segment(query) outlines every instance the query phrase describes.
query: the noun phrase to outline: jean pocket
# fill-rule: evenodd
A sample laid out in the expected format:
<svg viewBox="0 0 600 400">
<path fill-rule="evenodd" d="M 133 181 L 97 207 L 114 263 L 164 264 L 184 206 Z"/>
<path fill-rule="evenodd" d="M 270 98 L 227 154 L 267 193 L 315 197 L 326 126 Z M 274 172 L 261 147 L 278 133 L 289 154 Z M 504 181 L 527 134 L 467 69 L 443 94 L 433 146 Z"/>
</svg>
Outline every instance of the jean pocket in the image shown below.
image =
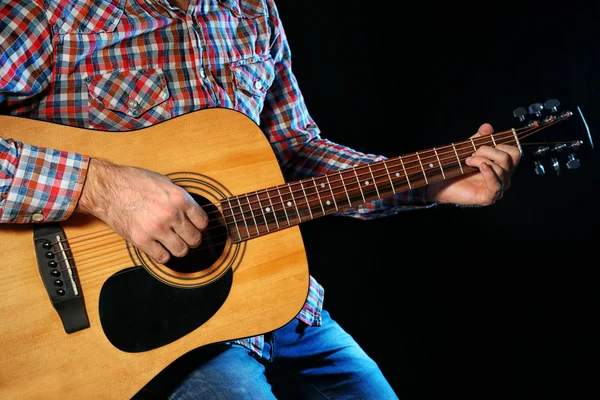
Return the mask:
<svg viewBox="0 0 600 400">
<path fill-rule="evenodd" d="M 140 70 L 114 71 L 85 78 L 88 86 L 89 112 L 89 123 L 91 127 L 106 130 L 130 130 L 149 126 L 167 119 L 171 118 L 171 109 L 167 101 L 170 97 L 164 72 L 161 68 L 138 69 Z"/>
</svg>

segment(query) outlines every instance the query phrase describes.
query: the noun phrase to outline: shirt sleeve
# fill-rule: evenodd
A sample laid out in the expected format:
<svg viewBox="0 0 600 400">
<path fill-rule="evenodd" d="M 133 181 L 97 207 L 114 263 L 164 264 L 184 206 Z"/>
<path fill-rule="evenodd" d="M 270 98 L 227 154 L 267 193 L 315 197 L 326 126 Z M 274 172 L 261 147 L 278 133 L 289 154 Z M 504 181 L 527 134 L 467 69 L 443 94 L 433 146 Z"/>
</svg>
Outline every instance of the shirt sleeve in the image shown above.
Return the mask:
<svg viewBox="0 0 600 400">
<path fill-rule="evenodd" d="M 333 172 L 370 162 L 384 160 L 384 156 L 364 153 L 336 143 L 322 137 L 320 130 L 309 114 L 297 81 L 292 71 L 290 48 L 283 27 L 273 0 L 268 0 L 270 22 L 273 34 L 271 56 L 275 63 L 275 79 L 267 95 L 261 117 L 261 128 L 267 135 L 275 150 L 286 180 L 291 181 Z M 429 207 L 433 205 L 426 202 L 424 188 L 409 190 L 375 201 L 341 211 L 335 214 L 367 219 L 371 219 L 393 214 L 406 210 Z"/>
<path fill-rule="evenodd" d="M 0 223 L 18 223 L 41 222 L 66 219 L 71 215 L 80 196 L 89 163 L 89 157 L 79 154 L 29 145 L 12 138 L 18 132 L 9 132 L 6 127 L 0 127 Z M 27 114 L 27 108 L 49 88 L 50 83 L 53 46 L 51 28 L 45 12 L 36 1 L 0 0 L 2 7 L 0 7 L 0 114 Z"/>
</svg>

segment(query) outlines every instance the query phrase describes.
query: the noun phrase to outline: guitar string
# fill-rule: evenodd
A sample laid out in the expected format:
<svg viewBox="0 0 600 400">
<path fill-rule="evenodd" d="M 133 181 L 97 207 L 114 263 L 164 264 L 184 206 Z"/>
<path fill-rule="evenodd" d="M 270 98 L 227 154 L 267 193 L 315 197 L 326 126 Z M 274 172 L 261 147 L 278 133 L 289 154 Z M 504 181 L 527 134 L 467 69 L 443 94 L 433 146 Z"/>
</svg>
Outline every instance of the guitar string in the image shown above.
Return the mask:
<svg viewBox="0 0 600 400">
<path fill-rule="evenodd" d="M 389 174 L 374 176 L 373 172 L 377 172 L 382 170 L 375 170 L 371 169 L 368 173 L 376 180 L 378 178 L 388 178 Z M 532 131 L 530 134 L 535 132 L 536 131 L 540 130 L 541 127 L 537 126 L 532 127 L 534 128 L 522 128 L 524 129 Z M 514 134 L 514 132 L 510 131 L 511 132 L 507 131 L 506 132 L 500 133 L 493 135 L 496 137 L 506 134 L 510 135 L 512 137 Z M 473 140 L 485 139 L 489 139 L 488 138 L 487 136 L 485 136 L 481 137 L 473 138 Z M 309 199 L 306 204 L 310 207 L 312 207 Z M 448 164 L 441 163 L 440 166 L 444 166 L 448 167 Z M 240 208 L 242 212 L 241 211 L 242 216 L 245 211 L 244 212 L 243 208 Z M 87 236 L 95 233 L 90 233 L 89 234 L 81 235 L 83 236 Z M 436 154 L 436 158 L 439 158 L 439 154 L 440 153 Z M 333 187 L 333 189 L 338 189 L 341 187 Z M 295 192 L 290 191 L 291 195 Z M 77 237 L 72 240 L 76 241 Z M 319 195 L 318 191 L 315 195 Z M 283 203 L 278 203 L 276 204 L 280 205 Z M 110 229 L 106 229 L 106 231 L 110 231 Z M 334 181 L 335 184 L 339 181 Z M 237 214 L 232 214 L 233 217 Z M 422 153 L 426 155 L 426 152 Z M 461 155 L 465 155 L 462 152 Z M 457 167 L 460 164 L 456 164 Z M 226 224 L 230 225 L 230 222 Z M 438 149 L 435 149 L 434 147 L 434 151 Z M 441 153 L 444 154 L 448 154 L 446 153 Z M 228 199 L 229 201 L 232 199 Z M 457 155 L 458 157 L 458 154 L 454 154 Z M 453 152 L 456 153 L 456 151 Z M 446 160 L 446 158 L 443 159 Z M 310 195 L 313 196 L 313 194 Z M 256 204 L 256 202 L 253 203 Z M 558 121 L 553 121 L 556 122 Z M 525 137 L 524 135 L 523 138 Z M 485 140 L 488 141 L 490 140 Z M 215 211 L 218 212 L 220 211 Z"/>
<path fill-rule="evenodd" d="M 563 119 L 567 117 L 566 115 L 553 121 L 547 122 L 543 126 L 535 125 L 527 127 L 515 129 L 515 131 L 520 130 L 525 130 L 524 134 L 529 132 L 526 131 L 531 131 L 532 134 Z M 484 139 L 484 141 L 489 142 L 488 136 L 481 136 L 476 138 L 472 138 L 467 141 L 457 143 L 460 147 L 461 143 L 462 143 L 469 147 L 472 145 L 468 142 L 479 141 L 480 139 Z M 390 178 L 389 174 L 385 174 L 382 176 L 378 175 L 376 178 L 372 173 L 382 171 L 375 169 L 363 174 L 369 174 L 373 176 L 375 182 L 379 178 Z M 506 131 L 494 134 L 494 137 L 499 137 L 503 135 L 508 135 L 512 138 L 515 134 L 512 130 L 510 131 Z M 456 153 L 456 144 L 452 144 L 454 145 L 443 146 L 439 148 L 440 150 L 446 148 L 453 146 L 454 152 L 445 152 L 441 153 L 442 155 Z M 421 154 L 424 155 L 433 152 L 438 154 L 435 154 L 436 159 L 439 158 L 440 153 L 437 153 L 438 148 L 434 148 L 434 150 L 425 151 Z M 312 178 L 308 178 L 307 180 L 295 182 L 296 186 L 301 183 L 313 179 L 318 179 L 321 177 L 316 177 Z M 226 200 L 230 201 L 234 199 L 245 195 L 238 195 L 231 198 L 222 200 Z M 293 195 L 294 191 L 291 191 L 291 186 L 295 183 L 291 183 L 288 187 L 290 187 L 290 192 L 289 194 Z M 386 164 L 391 161 L 395 161 L 395 158 L 385 160 Z M 405 176 L 400 176 L 401 180 L 407 179 L 405 178 L 409 176 L 407 173 Z M 343 177 L 338 181 L 334 180 L 333 183 L 342 182 L 343 184 Z M 206 214 L 221 213 L 218 209 L 215 211 Z M 261 191 L 266 193 L 270 190 L 276 190 L 274 189 L 266 189 Z M 320 193 L 318 191 L 314 194 L 309 195 L 313 196 L 315 195 L 320 196 Z M 346 170 L 339 170 L 340 173 L 349 172 Z M 246 205 L 256 204 L 256 201 L 253 201 Z M 241 213 L 239 213 L 243 215 L 244 211 L 242 207 L 240 207 Z M 368 166 L 373 164 L 367 164 L 366 166 L 362 166 L 361 169 L 363 169 Z M 259 203 L 262 201 L 266 201 L 266 199 L 261 200 L 260 197 L 256 197 L 259 199 Z M 283 203 L 283 201 L 279 203 L 274 203 L 281 206 Z M 414 161 L 407 161 L 407 163 L 417 163 Z M 236 214 L 232 213 L 231 217 L 235 218 Z M 433 156 L 426 156 L 427 159 L 435 157 Z M 108 228 L 101 231 L 112 231 Z M 76 242 L 73 243 L 77 242 L 78 237 L 72 239 Z M 454 155 L 450 155 L 451 159 L 454 160 Z M 330 189 L 338 189 L 341 187 L 334 187 Z M 248 198 L 250 194 L 245 194 L 246 198 Z M 223 206 L 224 212 L 227 208 Z M 443 158 L 444 162 L 448 158 Z M 443 167 L 444 164 L 438 164 Z M 90 234 L 86 234 L 81 236 L 86 236 Z M 410 156 L 405 156 L 405 159 L 409 157 Z M 419 166 L 416 166 L 415 169 L 419 168 Z M 413 168 L 414 167 L 409 167 L 409 170 Z M 390 166 L 393 168 L 398 166 Z M 257 190 L 254 194 L 258 194 Z M 396 158 L 401 159 L 401 156 Z M 335 200 L 332 196 L 332 200 L 336 201 Z M 309 206 L 310 206 L 310 201 L 308 202 Z M 282 211 L 284 209 L 283 205 L 282 207 Z M 518 133 L 517 137 L 520 135 Z M 404 168 L 406 165 L 404 163 Z M 421 162 L 418 164 L 422 164 Z M 449 165 L 445 165 L 447 167 Z M 333 175 L 334 173 L 330 173 Z M 494 141 L 494 139 L 491 140 Z"/>
<path fill-rule="evenodd" d="M 119 246 L 123 246 L 124 240 L 118 236 L 119 235 L 114 234 L 119 243 L 118 243 L 110 247 Z M 113 257 L 119 253 L 115 254 L 111 254 L 100 258 L 94 258 L 91 262 L 97 263 L 99 259 L 104 259 L 108 258 Z M 131 261 L 129 257 L 128 253 L 126 254 L 120 255 L 120 257 L 124 257 L 126 261 L 124 261 L 127 265 L 131 265 Z M 78 259 L 82 262 L 78 262 L 78 266 L 86 264 L 84 259 L 79 258 L 81 254 L 78 254 Z M 107 247 L 103 247 L 99 250 L 94 250 L 91 252 L 106 250 Z M 99 272 L 102 270 L 95 268 L 92 272 Z M 212 246 L 222 244 L 227 242 L 220 242 L 222 243 L 217 243 Z M 112 263 L 111 267 L 113 268 L 116 266 Z M 301 219 L 299 215 L 298 217 L 299 221 Z M 260 236 L 260 230 L 257 230 Z M 305 217 L 307 212 L 304 212 Z M 454 168 L 458 168 L 455 165 Z M 224 235 L 218 235 L 217 237 Z M 251 236 L 247 238 L 248 240 Z M 226 234 L 224 236 L 228 236 Z M 61 261 L 64 262 L 64 260 Z M 306 203 L 309 204 L 311 203 Z"/>
<path fill-rule="evenodd" d="M 307 202 L 302 201 L 301 206 L 305 206 L 305 205 L 309 207 L 309 211 L 314 207 L 309 199 L 307 199 Z M 387 174 L 383 176 L 379 175 L 376 177 L 373 176 L 375 179 L 376 182 L 377 178 L 385 178 L 389 177 Z M 75 244 L 79 244 L 80 243 L 71 242 L 71 247 L 75 248 Z M 243 209 L 244 208 L 240 208 L 242 212 L 240 213 L 243 214 L 248 212 Z M 301 219 L 302 214 L 298 213 L 296 213 L 299 219 L 301 220 L 302 218 Z M 357 194 L 356 188 L 352 190 L 354 190 L 356 194 L 352 194 L 352 197 L 355 197 Z M 281 221 L 277 219 L 274 220 L 270 218 L 268 219 L 271 220 L 271 224 L 274 221 Z M 459 166 L 458 164 L 454 165 L 454 163 L 450 166 L 452 166 L 455 168 Z M 338 189 L 341 187 L 335 187 L 332 189 Z M 256 218 L 252 218 L 252 220 L 256 222 Z M 226 221 L 226 225 L 231 225 L 231 223 L 227 223 Z M 446 168 L 448 168 L 448 164 L 445 164 Z M 258 228 L 257 230 L 260 234 L 260 230 Z M 278 203 L 278 205 L 281 205 L 283 203 Z M 362 192 L 362 188 L 359 187 L 359 188 Z M 261 223 L 261 226 L 266 226 Z M 442 165 L 443 167 L 444 163 L 443 163 L 439 165 Z M 390 190 L 392 188 L 391 184 L 390 186 Z M 315 195 L 313 194 L 311 194 L 311 197 Z M 377 171 L 378 170 L 373 170 L 373 172 Z M 237 214 L 233 214 L 234 217 Z M 110 231 L 110 229 L 107 229 L 107 231 Z M 205 232 L 209 231 L 207 230 L 203 231 Z M 317 196 L 320 194 L 316 193 Z M 244 221 L 246 220 L 244 217 Z M 282 210 L 284 210 L 283 207 Z M 306 213 L 303 214 L 306 215 Z M 268 220 L 267 223 L 269 223 Z M 249 231 L 249 230 L 250 229 L 246 230 Z M 242 222 L 241 220 L 240 223 Z M 90 234 L 85 234 L 88 235 Z"/>
<path fill-rule="evenodd" d="M 374 178 L 374 183 L 379 179 L 386 179 L 386 187 L 391 178 L 392 182 L 396 180 L 403 182 L 406 178 L 405 176 L 401 175 L 399 179 L 392 177 L 388 173 L 381 175 L 377 173 L 383 171 L 383 169 L 373 169 L 373 167 L 369 173 L 369 178 Z M 322 202 L 323 197 L 327 198 L 330 195 L 322 196 L 319 192 L 315 191 L 314 193 L 308 194 L 307 193 L 306 197 L 311 197 L 306 202 L 300 197 L 296 203 L 302 206 L 308 206 L 311 208 L 313 208 L 316 201 Z M 249 211 L 244 211 L 244 208 L 250 209 L 249 206 L 253 206 L 260 203 L 254 200 L 250 202 L 246 201 L 240 207 L 236 206 L 234 207 L 240 209 L 241 213 L 233 213 L 227 216 L 227 217 L 235 219 L 238 216 L 248 212 Z M 77 240 L 83 236 L 94 236 L 89 238 L 86 237 L 85 240 L 97 240 L 97 235 L 96 237 L 97 232 L 93 232 L 74 238 L 70 240 L 71 246 L 81 243 Z M 355 197 L 361 190 L 362 192 L 362 186 L 352 183 L 347 185 L 350 186 L 352 190 L 348 191 L 351 197 Z M 457 158 L 456 157 L 460 158 L 461 155 L 465 156 L 465 153 L 460 153 L 454 155 L 451 159 L 452 163 L 448 164 L 443 162 L 440 165 L 443 167 L 454 166 L 458 167 L 458 163 L 456 163 Z M 274 212 L 279 212 L 284 210 L 283 200 L 280 202 L 272 202 L 269 204 L 273 205 Z M 329 190 L 336 191 L 342 188 L 342 186 L 331 186 Z M 331 179 L 329 182 L 335 184 L 342 181 L 342 179 L 338 180 Z M 289 190 L 291 191 L 286 195 L 293 195 L 299 193 L 299 191 L 293 191 Z M 222 213 L 218 211 L 206 213 L 209 214 L 213 214 L 217 213 L 220 215 Z M 407 168 L 411 173 L 418 168 Z M 419 176 L 423 173 L 420 170 L 412 175 L 418 174 Z M 391 164 L 387 170 L 396 168 Z M 278 211 L 275 206 L 281 206 L 282 208 Z M 225 207 L 224 210 L 232 210 L 232 208 Z M 266 199 L 261 199 L 260 201 L 261 203 L 266 201 Z M 445 161 L 448 159 L 444 158 L 440 158 L 440 161 L 444 160 Z M 257 208 L 251 208 L 254 210 L 259 211 Z M 103 231 L 111 231 L 109 228 Z M 232 198 L 229 198 L 228 201 L 230 203 Z M 253 195 L 257 195 L 258 191 L 253 194 Z M 393 188 L 390 184 L 389 189 Z M 335 200 L 332 195 L 332 200 L 336 201 Z M 203 231 L 206 232 L 211 229 Z M 356 194 L 352 193 L 353 190 Z M 254 221 L 257 218 L 253 218 Z M 273 218 L 267 218 L 271 220 Z M 267 213 L 270 215 L 270 212 Z M 249 195 L 245 197 L 249 197 Z"/>
<path fill-rule="evenodd" d="M 437 163 L 437 158 L 441 155 L 451 154 L 448 158 L 440 157 L 440 161 L 452 160 L 452 165 L 456 160 L 457 155 L 455 150 L 451 152 L 439 153 L 433 156 L 425 156 L 424 159 L 427 159 L 435 157 Z M 300 190 L 291 191 L 291 187 L 300 185 L 300 182 L 304 182 L 305 183 L 313 179 L 319 179 L 324 177 L 315 177 L 313 178 L 309 178 L 304 180 L 291 183 L 287 185 L 290 189 L 289 193 L 284 193 L 284 195 L 294 195 L 302 191 Z M 412 173 L 415 170 L 421 174 L 420 170 L 420 164 L 413 167 L 408 165 L 413 163 L 417 165 L 418 161 L 411 161 L 409 160 L 403 163 L 407 171 Z M 398 164 L 400 157 L 385 159 L 386 164 L 392 169 L 400 167 L 403 164 Z M 260 202 L 266 202 L 268 199 L 260 199 L 260 201 L 253 200 L 249 203 L 245 202 L 240 208 L 242 211 L 238 214 L 233 214 L 229 216 L 235 218 L 236 215 L 241 215 L 243 214 L 243 206 L 254 205 Z M 384 171 L 384 169 L 372 169 L 369 171 L 361 172 L 360 176 L 369 175 L 367 178 L 369 178 L 375 173 Z M 243 194 L 220 200 L 222 202 L 226 200 L 229 201 L 236 200 L 244 196 L 247 198 L 252 194 Z M 266 193 L 266 191 L 271 191 L 282 188 L 282 185 L 276 187 L 257 191 L 253 194 Z M 385 179 L 389 178 L 389 174 L 386 174 L 374 176 L 374 180 L 381 179 Z M 398 180 L 404 180 L 407 178 L 403 171 Z M 344 178 L 342 179 L 336 180 L 332 178 L 331 182 L 335 183 L 342 182 Z M 283 200 L 280 202 L 275 202 L 272 206 L 279 205 L 283 207 Z M 222 214 L 218 211 L 208 212 L 207 215 L 214 214 Z M 361 169 L 369 168 L 366 167 L 373 164 L 361 165 Z M 468 150 L 471 151 L 472 144 L 466 144 Z M 349 169 L 345 170 L 340 170 L 339 173 L 345 173 L 349 172 Z M 331 187 L 331 189 L 341 189 L 340 185 L 335 187 Z M 462 152 L 464 148 L 456 148 L 461 151 L 461 155 L 465 155 Z M 320 195 L 320 192 L 316 192 L 310 196 Z M 75 244 L 79 236 L 72 239 Z M 409 156 L 405 156 L 402 160 L 407 160 Z M 513 137 L 513 133 L 509 133 L 511 139 Z M 448 164 L 441 163 L 442 166 L 448 166 Z M 108 228 L 102 231 L 109 231 L 112 229 Z M 495 136 L 503 135 L 504 133 L 496 134 Z M 339 174 L 334 172 L 330 175 L 337 175 Z M 86 236 L 95 233 L 90 233 L 81 236 Z M 423 152 L 421 155 L 427 154 L 427 152 Z M 225 207 L 224 210 L 231 209 Z M 357 185 L 353 183 L 350 185 Z M 481 138 L 475 138 L 476 140 Z"/>
<path fill-rule="evenodd" d="M 131 266 L 131 260 L 129 256 L 128 252 L 119 255 L 118 253 L 114 253 L 100 258 L 100 259 L 104 259 L 109 258 L 116 256 L 123 259 L 123 265 L 127 266 Z M 119 236 L 113 232 L 118 242 L 117 246 L 121 246 L 126 245 L 126 241 Z M 104 268 L 95 268 L 88 273 L 85 273 L 79 276 L 87 276 L 93 273 L 101 273 Z M 116 264 L 112 263 L 108 268 L 117 268 L 120 264 Z M 522 139 L 536 132 L 532 132 L 518 139 Z M 72 268 L 86 264 L 85 262 L 79 263 Z M 225 242 L 216 243 L 209 247 L 215 246 L 220 244 L 227 243 Z M 93 262 L 97 263 L 98 258 L 94 258 Z M 458 164 L 453 166 L 453 168 L 457 168 Z M 70 268 L 65 268 L 61 270 L 64 271 Z M 107 250 L 104 246 L 101 250 Z M 250 237 L 243 239 L 246 240 L 252 238 Z M 463 156 L 468 153 L 462 153 Z M 258 232 L 259 236 L 261 234 L 259 230 Z M 215 237 L 223 236 L 224 235 L 219 235 Z M 227 232 L 224 236 L 228 236 Z M 307 203 L 310 207 L 310 202 Z M 298 219 L 301 219 L 298 214 Z M 78 260 L 80 255 L 78 254 Z M 64 260 L 60 261 L 64 263 Z M 88 282 L 92 282 L 89 279 Z M 357 197 L 358 192 L 356 192 Z M 306 212 L 303 214 L 306 215 Z"/>
<path fill-rule="evenodd" d="M 292 190 L 292 188 L 300 186 L 304 183 L 312 181 L 315 182 L 319 179 L 324 179 L 324 176 L 319 176 L 317 177 L 313 177 L 298 181 L 266 189 L 258 190 L 253 193 L 247 193 L 220 200 L 223 207 L 223 212 L 228 210 L 239 209 L 240 213 L 233 213 L 226 217 L 231 217 L 237 222 L 236 216 L 244 215 L 243 214 L 248 211 L 244 211 L 245 207 L 252 212 L 253 211 L 262 211 L 259 215 L 263 214 L 262 209 L 262 202 L 267 202 L 269 199 L 261 199 L 259 195 L 262 194 L 267 194 L 271 191 L 279 189 L 284 189 L 284 194 L 281 196 L 275 196 L 282 199 L 282 201 L 273 203 L 273 209 L 276 206 L 281 206 L 281 210 L 285 210 L 283 196 L 291 196 L 295 200 L 295 196 L 301 192 L 304 193 L 302 189 L 298 190 Z M 385 164 L 384 168 L 388 166 L 393 169 L 401 166 L 408 171 L 412 172 L 417 169 L 417 176 L 420 177 L 423 160 L 429 160 L 424 162 L 427 164 L 430 159 L 437 162 L 438 157 L 440 161 L 452 160 L 453 165 L 458 154 L 457 155 L 457 150 L 464 150 L 465 147 L 456 148 L 456 144 L 453 147 L 454 151 L 449 152 L 435 153 L 439 149 L 435 148 L 435 150 L 425 151 L 419 155 L 424 156 L 422 160 L 415 159 L 413 155 L 405 155 L 404 158 L 400 157 L 391 158 L 384 160 Z M 390 178 L 395 179 L 386 173 L 381 175 L 374 176 L 374 173 L 382 171 L 385 169 L 370 169 L 373 164 L 367 164 L 360 167 L 361 172 L 359 177 L 367 175 L 367 179 L 374 178 L 375 184 L 378 179 L 388 179 Z M 493 135 L 499 140 L 504 140 L 500 137 L 504 135 L 512 142 L 515 135 L 511 130 L 499 133 Z M 236 204 L 231 208 L 231 201 L 239 200 L 243 199 L 244 196 L 247 200 L 238 207 Z M 330 173 L 329 175 L 333 176 L 348 173 L 350 169 Z M 481 137 L 473 138 L 473 141 L 478 141 L 482 139 L 487 143 L 491 143 L 487 136 L 483 136 Z M 471 140 L 462 142 L 470 152 L 473 144 Z M 410 174 L 402 172 L 398 177 L 398 180 L 405 180 Z M 534 127 L 518 128 L 522 130 L 535 130 L 539 131 L 541 127 Z M 341 189 L 341 186 L 329 187 L 324 191 L 331 191 Z M 332 178 L 331 182 L 335 183 L 342 182 L 343 184 L 344 179 L 349 179 L 343 177 L 339 180 L 335 180 Z M 206 215 L 217 214 L 223 214 L 218 210 L 209 212 Z M 319 196 L 323 193 L 316 191 L 309 196 Z M 258 200 L 249 201 L 250 196 L 256 196 Z M 226 207 L 223 203 L 225 201 L 229 201 L 230 206 Z M 253 207 L 257 204 L 261 204 L 261 209 L 255 208 Z M 443 167 L 448 167 L 449 164 L 441 164 L 437 163 Z M 426 154 L 433 152 L 436 155 L 426 156 Z M 450 153 L 449 157 L 439 157 L 440 155 L 444 156 Z M 248 220 L 244 218 L 240 220 L 240 223 Z M 451 146 L 439 147 L 440 150 L 444 148 L 448 148 Z M 313 199 L 313 201 L 319 200 L 321 202 L 319 198 Z M 110 227 L 105 230 L 110 232 Z M 348 185 L 356 185 L 356 183 L 352 183 Z M 336 201 L 332 195 L 332 200 Z M 410 164 L 416 164 L 414 167 Z M 328 195 L 324 195 L 324 197 L 328 197 Z M 406 163 L 402 161 L 407 160 Z M 494 142 L 493 138 L 491 142 Z M 458 144 L 460 147 L 460 143 L 456 143 Z M 285 188 L 287 188 L 287 194 Z"/>
</svg>

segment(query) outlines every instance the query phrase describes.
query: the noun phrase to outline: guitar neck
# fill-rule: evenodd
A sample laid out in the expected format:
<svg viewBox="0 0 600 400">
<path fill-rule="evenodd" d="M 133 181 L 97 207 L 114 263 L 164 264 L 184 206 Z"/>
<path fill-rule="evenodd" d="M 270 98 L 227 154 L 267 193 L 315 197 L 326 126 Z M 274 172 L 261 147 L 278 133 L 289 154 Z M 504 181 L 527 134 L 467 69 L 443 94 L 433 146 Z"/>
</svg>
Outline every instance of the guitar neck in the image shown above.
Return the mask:
<svg viewBox="0 0 600 400">
<path fill-rule="evenodd" d="M 273 232 L 327 215 L 391 196 L 405 191 L 422 187 L 432 183 L 477 171 L 477 169 L 466 165 L 464 161 L 483 145 L 496 146 L 497 144 L 520 145 L 517 133 L 513 130 L 492 135 L 474 138 L 461 142 L 361 165 L 315 177 L 308 178 L 269 188 L 231 197 L 221 200 L 223 214 L 233 242 L 239 242 Z"/>
</svg>

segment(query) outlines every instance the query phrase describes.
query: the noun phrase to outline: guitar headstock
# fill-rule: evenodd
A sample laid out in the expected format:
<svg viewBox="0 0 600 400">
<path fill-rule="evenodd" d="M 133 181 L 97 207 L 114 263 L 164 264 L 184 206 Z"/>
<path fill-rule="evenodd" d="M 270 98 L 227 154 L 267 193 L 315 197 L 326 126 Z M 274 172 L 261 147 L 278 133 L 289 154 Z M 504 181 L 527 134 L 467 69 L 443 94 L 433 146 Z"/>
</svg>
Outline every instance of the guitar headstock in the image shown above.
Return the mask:
<svg viewBox="0 0 600 400">
<path fill-rule="evenodd" d="M 569 170 L 577 169 L 582 165 L 577 153 L 584 145 L 584 140 L 580 139 L 573 140 L 562 140 L 534 143 L 521 141 L 523 156 L 530 156 L 533 160 L 535 175 L 546 175 L 546 164 L 558 175 L 562 172 L 562 166 Z M 556 99 L 549 99 L 543 103 L 539 102 L 530 104 L 527 108 L 523 107 L 518 107 L 513 110 L 513 115 L 522 126 L 520 135 L 524 138 L 574 116 L 573 112 L 560 110 L 561 103 Z M 589 129 L 580 108 L 576 107 L 587 130 L 588 137 L 592 150 L 593 144 Z"/>
</svg>

